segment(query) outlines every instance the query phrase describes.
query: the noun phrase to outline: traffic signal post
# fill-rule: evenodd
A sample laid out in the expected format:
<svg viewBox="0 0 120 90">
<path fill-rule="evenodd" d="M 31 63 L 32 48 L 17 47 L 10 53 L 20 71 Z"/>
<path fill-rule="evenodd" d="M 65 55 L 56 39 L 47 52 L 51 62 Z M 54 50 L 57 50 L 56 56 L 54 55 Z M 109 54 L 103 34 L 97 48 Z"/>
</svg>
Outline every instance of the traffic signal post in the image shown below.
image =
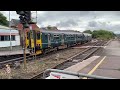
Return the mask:
<svg viewBox="0 0 120 90">
<path fill-rule="evenodd" d="M 25 29 L 23 25 L 23 48 L 24 60 L 24 69 L 27 69 L 26 62 L 26 33 L 24 29 Z"/>
<path fill-rule="evenodd" d="M 23 47 L 24 61 L 24 69 L 27 69 L 26 62 L 26 33 L 25 28 L 29 28 L 29 24 L 31 23 L 31 11 L 16 11 L 16 13 L 20 15 L 19 18 L 20 18 L 20 22 L 23 26 L 23 31 L 22 29 L 23 33 Z"/>
</svg>

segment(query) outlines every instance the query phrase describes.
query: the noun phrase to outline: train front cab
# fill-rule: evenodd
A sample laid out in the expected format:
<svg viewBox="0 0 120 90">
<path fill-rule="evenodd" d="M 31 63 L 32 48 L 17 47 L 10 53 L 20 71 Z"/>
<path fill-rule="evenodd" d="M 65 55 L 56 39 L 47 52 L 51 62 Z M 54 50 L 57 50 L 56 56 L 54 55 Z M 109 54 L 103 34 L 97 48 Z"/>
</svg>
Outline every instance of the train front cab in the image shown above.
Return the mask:
<svg viewBox="0 0 120 90">
<path fill-rule="evenodd" d="M 35 51 L 36 55 L 37 55 L 42 53 L 41 48 L 42 48 L 42 44 L 40 43 L 42 43 L 41 39 L 41 35 L 40 30 L 31 30 L 27 32 L 26 44 L 27 50 L 28 48 L 30 52 L 32 55 Z"/>
</svg>

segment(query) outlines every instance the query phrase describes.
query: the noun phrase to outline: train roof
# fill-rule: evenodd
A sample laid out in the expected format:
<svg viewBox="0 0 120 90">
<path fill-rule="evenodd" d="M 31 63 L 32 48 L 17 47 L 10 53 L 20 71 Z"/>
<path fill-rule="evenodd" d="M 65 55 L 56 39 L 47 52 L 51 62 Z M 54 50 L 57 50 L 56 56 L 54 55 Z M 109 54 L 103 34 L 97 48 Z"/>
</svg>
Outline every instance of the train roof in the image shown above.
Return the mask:
<svg viewBox="0 0 120 90">
<path fill-rule="evenodd" d="M 55 33 L 56 34 L 60 33 L 63 34 L 61 33 L 68 34 L 84 34 L 82 33 L 77 31 L 67 30 L 52 30 L 44 29 L 40 29 L 41 32 L 48 33 Z"/>
<path fill-rule="evenodd" d="M 91 36 L 91 34 L 86 33 L 82 33 L 86 36 Z"/>
</svg>

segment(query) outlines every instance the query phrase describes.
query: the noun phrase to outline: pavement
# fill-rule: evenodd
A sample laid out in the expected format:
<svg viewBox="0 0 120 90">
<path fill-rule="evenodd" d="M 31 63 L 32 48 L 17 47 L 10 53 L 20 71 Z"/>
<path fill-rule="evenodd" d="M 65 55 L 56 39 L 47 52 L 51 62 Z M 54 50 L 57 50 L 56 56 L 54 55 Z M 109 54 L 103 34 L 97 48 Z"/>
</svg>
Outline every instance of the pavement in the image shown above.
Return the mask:
<svg viewBox="0 0 120 90">
<path fill-rule="evenodd" d="M 97 75 L 106 77 L 117 78 L 119 79 L 120 77 L 120 41 L 115 40 L 111 41 L 107 46 L 105 46 L 101 55 L 98 59 L 95 60 L 87 66 L 80 70 L 80 71 L 78 72 L 87 74 L 92 75 Z"/>
<path fill-rule="evenodd" d="M 23 54 L 23 50 L 17 50 L 15 51 L 0 51 L 0 56 L 5 56 L 10 55 Z M 29 52 L 27 49 L 26 51 L 27 55 Z"/>
<path fill-rule="evenodd" d="M 90 58 L 84 61 L 77 64 L 66 69 L 64 70 L 68 71 L 72 71 L 75 72 L 84 73 L 90 75 L 95 75 L 114 78 L 120 79 L 120 41 L 116 40 L 113 40 L 107 44 L 108 45 L 104 47 L 101 53 L 97 54 L 101 56 L 93 56 Z"/>
</svg>

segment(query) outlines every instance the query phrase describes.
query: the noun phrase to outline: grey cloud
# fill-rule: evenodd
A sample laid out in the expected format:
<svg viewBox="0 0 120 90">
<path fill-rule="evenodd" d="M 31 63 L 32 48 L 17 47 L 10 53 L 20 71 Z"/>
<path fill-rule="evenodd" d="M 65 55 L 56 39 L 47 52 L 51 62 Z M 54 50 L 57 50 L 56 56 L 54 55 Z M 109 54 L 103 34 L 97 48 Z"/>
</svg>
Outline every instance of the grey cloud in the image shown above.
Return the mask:
<svg viewBox="0 0 120 90">
<path fill-rule="evenodd" d="M 89 22 L 88 21 L 88 26 L 93 27 L 97 27 L 97 22 L 93 21 Z"/>
<path fill-rule="evenodd" d="M 64 21 L 60 21 L 60 22 L 56 24 L 56 26 L 61 27 L 68 27 L 77 26 L 79 24 L 77 22 L 71 19 L 70 20 Z"/>
<path fill-rule="evenodd" d="M 56 25 L 62 28 L 70 27 L 74 28 L 75 27 L 84 29 L 83 28 L 87 29 L 85 28 L 96 29 L 106 29 L 114 31 L 120 32 L 119 30 L 120 26 L 118 22 L 118 24 L 111 24 L 106 22 L 114 22 L 118 21 L 119 23 L 120 19 L 120 11 L 43 11 L 39 12 L 39 10 L 37 16 L 38 25 L 42 26 L 46 26 L 46 24 L 53 25 L 57 24 Z M 15 19 L 19 17 L 20 16 L 16 14 L 15 11 L 11 12 L 11 18 L 15 18 Z M 6 11 L 0 11 L 1 12 L 8 18 L 8 12 Z M 40 13 L 43 12 L 42 14 Z"/>
</svg>

